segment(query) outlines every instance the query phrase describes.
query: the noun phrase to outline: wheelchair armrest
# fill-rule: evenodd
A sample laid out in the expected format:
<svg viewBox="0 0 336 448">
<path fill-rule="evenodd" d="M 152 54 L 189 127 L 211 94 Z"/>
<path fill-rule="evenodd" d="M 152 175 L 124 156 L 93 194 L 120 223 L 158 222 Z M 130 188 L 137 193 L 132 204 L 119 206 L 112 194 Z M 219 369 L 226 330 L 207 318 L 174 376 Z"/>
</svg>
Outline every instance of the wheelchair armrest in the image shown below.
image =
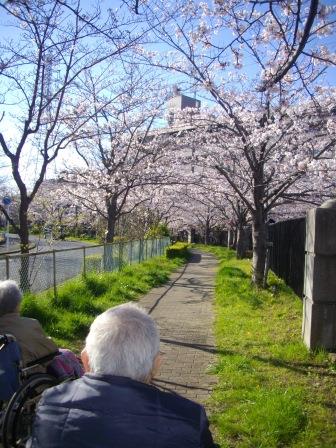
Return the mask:
<svg viewBox="0 0 336 448">
<path fill-rule="evenodd" d="M 27 369 L 43 364 L 50 361 L 56 356 L 60 354 L 60 353 L 61 352 L 57 351 L 43 357 L 37 359 L 26 364 L 25 368 L 22 370 L 24 371 Z"/>
</svg>

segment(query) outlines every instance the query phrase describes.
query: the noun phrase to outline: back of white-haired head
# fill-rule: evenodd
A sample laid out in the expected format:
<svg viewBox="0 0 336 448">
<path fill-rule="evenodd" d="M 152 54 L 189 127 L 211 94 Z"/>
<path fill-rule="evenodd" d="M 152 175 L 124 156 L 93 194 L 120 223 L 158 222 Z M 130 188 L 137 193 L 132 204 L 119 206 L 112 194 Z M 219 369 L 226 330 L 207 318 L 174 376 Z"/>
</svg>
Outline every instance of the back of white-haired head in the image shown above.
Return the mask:
<svg viewBox="0 0 336 448">
<path fill-rule="evenodd" d="M 90 371 L 94 373 L 114 375 L 128 377 L 140 381 L 145 381 L 152 369 L 154 360 L 159 351 L 159 333 L 156 325 L 153 319 L 142 309 L 136 305 L 131 303 L 127 303 L 107 310 L 96 318 L 90 327 L 90 331 L 86 339 L 86 351 L 89 359 Z"/>
<path fill-rule="evenodd" d="M 20 291 L 16 282 L 12 280 L 7 280 L 3 281 L 0 281 L 0 316 L 4 315 L 8 313 L 12 313 L 16 311 L 22 299 L 22 294 Z"/>
</svg>

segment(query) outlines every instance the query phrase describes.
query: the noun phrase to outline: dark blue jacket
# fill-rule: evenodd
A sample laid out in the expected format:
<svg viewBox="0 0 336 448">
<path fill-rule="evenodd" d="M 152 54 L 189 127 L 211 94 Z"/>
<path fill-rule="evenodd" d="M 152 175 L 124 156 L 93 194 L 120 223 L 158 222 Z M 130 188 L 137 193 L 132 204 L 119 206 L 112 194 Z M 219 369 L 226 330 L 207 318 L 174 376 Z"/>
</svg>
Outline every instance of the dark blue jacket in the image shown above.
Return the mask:
<svg viewBox="0 0 336 448">
<path fill-rule="evenodd" d="M 91 374 L 86 374 L 80 379 L 53 387 L 45 391 L 39 404 L 35 420 L 31 442 L 31 448 L 160 448 L 210 448 L 214 447 L 205 412 L 203 407 L 182 397 L 161 391 L 155 387 L 123 377 Z"/>
</svg>

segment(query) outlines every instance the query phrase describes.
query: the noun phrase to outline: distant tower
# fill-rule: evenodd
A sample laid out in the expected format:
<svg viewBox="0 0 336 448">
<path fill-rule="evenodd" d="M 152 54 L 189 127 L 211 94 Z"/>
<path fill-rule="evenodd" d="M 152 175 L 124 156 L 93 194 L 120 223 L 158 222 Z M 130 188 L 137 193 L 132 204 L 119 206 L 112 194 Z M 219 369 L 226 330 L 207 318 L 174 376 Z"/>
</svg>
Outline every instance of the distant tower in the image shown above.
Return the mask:
<svg viewBox="0 0 336 448">
<path fill-rule="evenodd" d="M 176 112 L 180 111 L 186 108 L 191 108 L 200 109 L 201 105 L 201 101 L 194 98 L 189 97 L 181 93 L 181 89 L 175 84 L 173 87 L 173 97 L 169 100 L 167 105 L 168 111 L 168 122 L 169 126 L 173 126 L 176 122 L 175 116 Z"/>
</svg>

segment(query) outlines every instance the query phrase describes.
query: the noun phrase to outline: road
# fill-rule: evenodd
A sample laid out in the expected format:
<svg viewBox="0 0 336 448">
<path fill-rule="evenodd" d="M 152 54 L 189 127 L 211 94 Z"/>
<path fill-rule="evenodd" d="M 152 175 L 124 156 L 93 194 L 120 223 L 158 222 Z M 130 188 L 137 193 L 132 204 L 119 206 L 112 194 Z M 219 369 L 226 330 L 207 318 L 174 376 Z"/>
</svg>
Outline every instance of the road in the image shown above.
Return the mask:
<svg viewBox="0 0 336 448">
<path fill-rule="evenodd" d="M 66 241 L 50 240 L 41 239 L 35 236 L 31 236 L 30 241 L 36 244 L 36 248 L 32 250 L 29 259 L 29 278 L 30 288 L 32 292 L 39 292 L 54 286 L 54 271 L 56 274 L 56 284 L 60 284 L 67 280 L 80 274 L 83 270 L 84 252 L 83 246 L 85 249 L 85 257 L 96 255 L 103 254 L 103 247 L 93 247 L 88 243 Z M 14 254 L 8 257 L 9 278 L 20 282 L 21 255 Z M 6 279 L 7 274 L 6 261 L 0 254 L 0 280 Z M 54 268 L 54 259 L 55 261 L 55 271 Z"/>
</svg>

